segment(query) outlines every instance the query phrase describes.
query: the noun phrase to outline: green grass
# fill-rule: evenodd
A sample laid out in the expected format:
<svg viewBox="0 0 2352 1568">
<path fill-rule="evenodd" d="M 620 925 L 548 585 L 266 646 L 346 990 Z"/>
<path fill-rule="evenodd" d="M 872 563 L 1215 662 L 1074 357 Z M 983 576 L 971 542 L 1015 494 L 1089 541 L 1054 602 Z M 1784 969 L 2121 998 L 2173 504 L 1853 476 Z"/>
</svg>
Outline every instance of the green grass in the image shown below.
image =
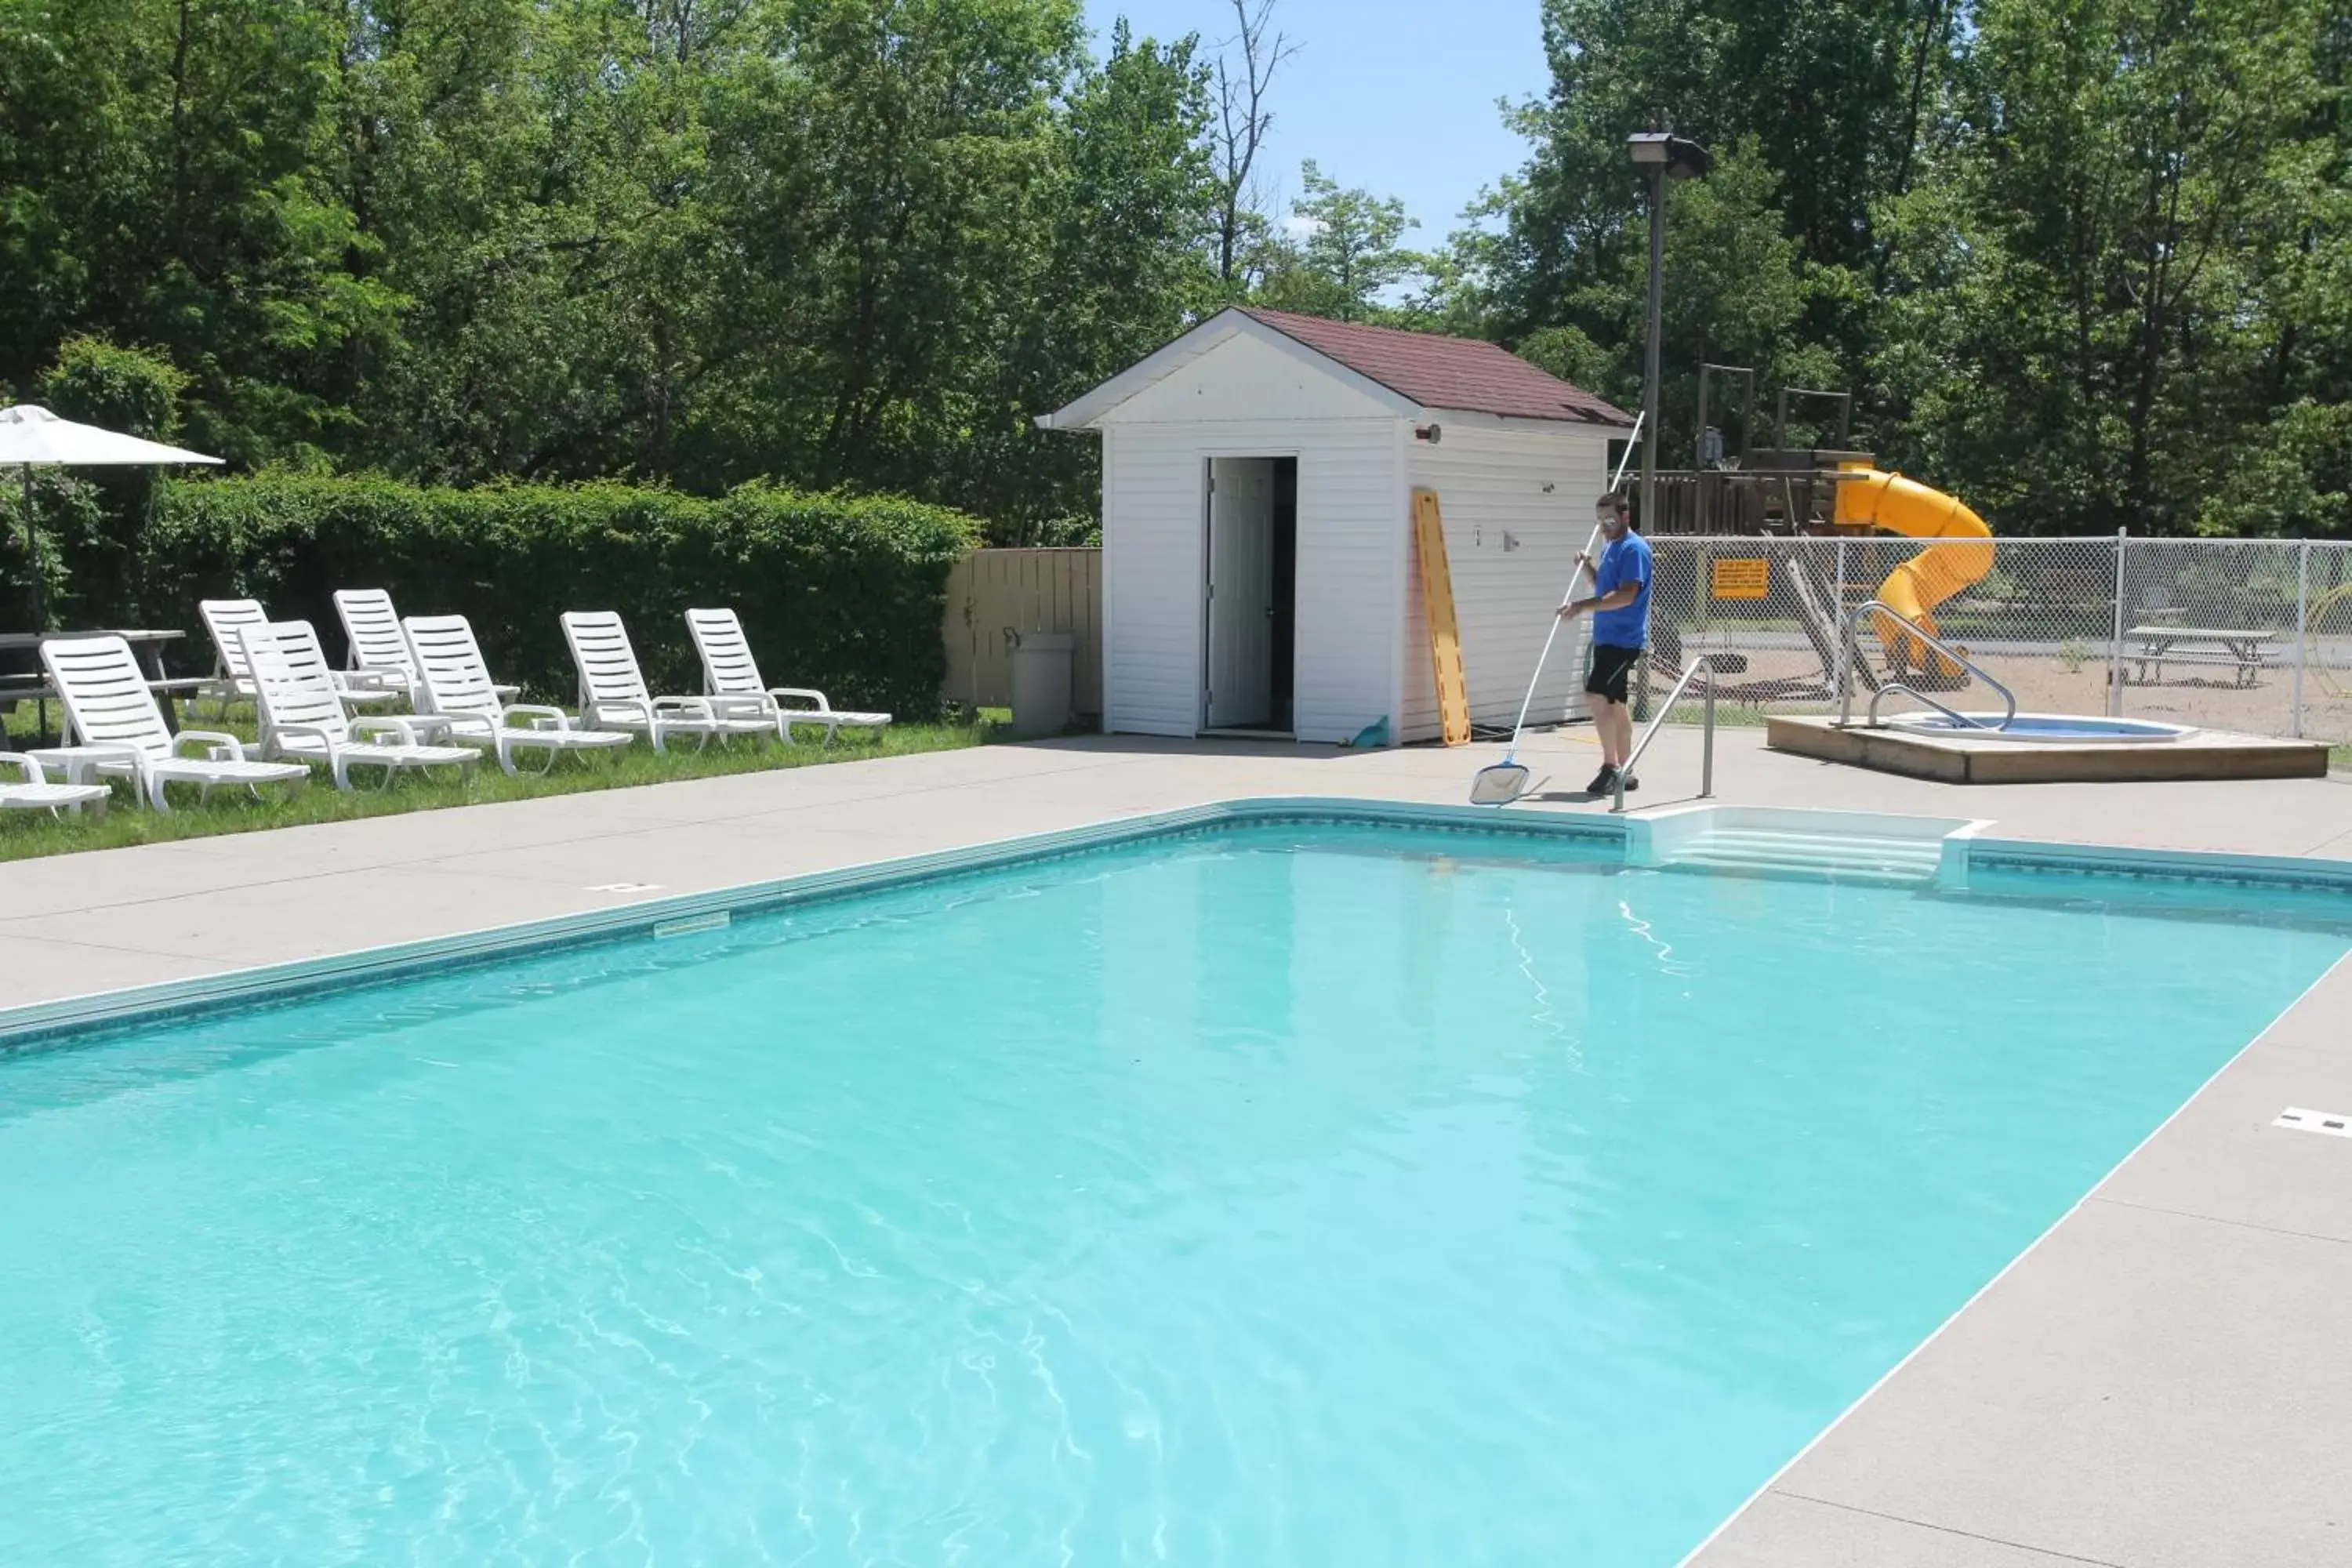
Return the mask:
<svg viewBox="0 0 2352 1568">
<path fill-rule="evenodd" d="M 896 724 L 877 735 L 846 732 L 830 748 L 812 738 L 789 746 L 772 739 L 740 739 L 696 752 L 688 743 L 656 756 L 643 741 L 614 752 L 558 757 L 551 771 L 507 776 L 487 753 L 465 779 L 438 768 L 428 777 L 409 771 L 383 790 L 373 787 L 381 770 L 355 769 L 356 790 L 339 793 L 323 769 L 313 768 L 313 783 L 299 789 L 265 786 L 258 798 L 243 792 L 217 792 L 201 806 L 193 789 L 174 786 L 169 814 L 134 808 L 128 785 L 117 781 L 106 817 L 52 817 L 44 812 L 0 811 L 0 861 L 70 852 L 692 779 L 956 749 L 986 742 L 996 727 L 984 716 L 975 724 Z M 254 737 L 251 714 L 233 711 L 226 722 L 208 713 L 184 725 Z M 30 741 L 33 716 L 29 707 L 5 719 L 8 749 L 20 749 Z M 12 763 L 4 769 L 6 779 L 22 777 Z M 526 757 L 520 765 L 533 771 L 540 763 Z"/>
<path fill-rule="evenodd" d="M 2330 768 L 2344 768 L 2352 769 L 2352 742 L 2331 745 L 2329 755 Z"/>
</svg>

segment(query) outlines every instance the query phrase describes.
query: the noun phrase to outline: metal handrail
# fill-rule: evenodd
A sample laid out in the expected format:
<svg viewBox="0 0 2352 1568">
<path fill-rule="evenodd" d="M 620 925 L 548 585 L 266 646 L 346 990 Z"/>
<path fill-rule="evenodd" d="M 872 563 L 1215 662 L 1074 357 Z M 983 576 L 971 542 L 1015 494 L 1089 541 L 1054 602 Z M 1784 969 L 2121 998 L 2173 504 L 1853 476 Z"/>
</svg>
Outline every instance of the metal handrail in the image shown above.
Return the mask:
<svg viewBox="0 0 2352 1568">
<path fill-rule="evenodd" d="M 2005 731 L 2016 717 L 2017 700 L 2011 689 L 1961 650 L 1946 642 L 1910 617 L 1874 598 L 1855 608 L 1846 618 L 1844 640 L 1848 673 L 1840 691 L 1839 728 L 1851 726 L 1852 671 L 1859 658 L 1859 634 L 1862 619 L 1874 613 L 1893 620 L 1926 646 L 1942 655 L 2000 694 L 2007 708 L 1999 724 L 1984 724 L 1898 679 L 1883 682 L 1876 689 L 1866 711 L 1865 727 L 1877 727 L 1879 704 L 1890 694 L 1899 692 L 1941 712 L 1959 727 L 1994 731 Z"/>
<path fill-rule="evenodd" d="M 1716 713 L 1716 685 L 1713 676 L 1713 654 L 1700 654 L 1680 677 L 1622 765 L 1616 770 L 1612 814 L 1622 814 L 1626 808 L 1626 781 L 1673 710 L 1696 676 L 1705 670 L 1711 676 L 1706 686 L 1703 727 L 1702 781 L 1699 798 L 1711 798 Z"/>
</svg>

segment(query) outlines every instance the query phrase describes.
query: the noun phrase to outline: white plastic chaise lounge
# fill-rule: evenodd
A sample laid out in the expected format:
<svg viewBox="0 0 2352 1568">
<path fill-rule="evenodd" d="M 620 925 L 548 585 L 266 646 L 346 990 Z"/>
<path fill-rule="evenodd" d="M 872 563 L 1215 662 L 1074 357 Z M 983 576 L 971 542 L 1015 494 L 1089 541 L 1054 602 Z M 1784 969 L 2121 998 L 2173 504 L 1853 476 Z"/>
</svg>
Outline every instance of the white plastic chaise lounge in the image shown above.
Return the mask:
<svg viewBox="0 0 2352 1568">
<path fill-rule="evenodd" d="M 309 630 L 306 637 L 278 639 L 279 650 L 299 677 L 307 680 L 323 680 L 333 689 L 347 713 L 363 707 L 378 707 L 405 700 L 409 689 L 406 681 L 387 679 L 373 672 L 337 670 L 329 663 L 315 631 L 308 622 L 264 623 L 281 626 L 299 625 Z M 430 742 L 435 731 L 446 727 L 439 721 L 404 716 L 415 739 Z"/>
<path fill-rule="evenodd" d="M 383 769 L 385 787 L 401 770 L 449 766 L 469 773 L 479 755 L 472 747 L 420 743 L 418 721 L 396 716 L 349 717 L 310 623 L 299 620 L 243 628 L 239 637 L 256 690 L 265 756 L 327 764 L 338 790 L 352 789 L 349 770 L 355 766 Z"/>
<path fill-rule="evenodd" d="M 380 590 L 338 590 L 331 595 L 347 638 L 347 677 L 371 679 L 392 690 L 406 694 L 413 712 L 423 714 L 425 709 L 415 658 L 389 593 Z M 516 686 L 496 686 L 493 690 L 502 702 L 519 694 Z"/>
<path fill-rule="evenodd" d="M 196 693 L 197 699 L 213 698 L 225 714 L 229 701 L 255 700 L 254 683 L 243 638 L 247 632 L 271 624 L 264 607 L 255 599 L 199 601 L 199 611 L 215 647 L 216 663 L 213 678 Z M 407 688 L 366 673 L 352 675 L 331 673 L 338 700 L 347 710 L 383 705 L 398 700 Z"/>
<path fill-rule="evenodd" d="M 205 685 L 196 689 L 193 700 L 213 700 L 224 715 L 232 700 L 250 700 L 254 694 L 250 673 L 246 662 L 241 637 L 244 629 L 267 624 L 267 612 L 257 601 L 250 599 L 210 599 L 199 601 L 199 614 L 214 645 L 216 663 Z"/>
<path fill-rule="evenodd" d="M 669 735 L 691 735 L 703 746 L 713 737 L 772 733 L 773 722 L 759 713 L 744 710 L 720 712 L 725 701 L 706 696 L 653 696 L 647 688 L 621 616 L 615 612 L 565 612 L 560 618 L 578 674 L 582 721 L 589 724 L 647 734 L 655 752 L 663 752 Z"/>
<path fill-rule="evenodd" d="M 634 738 L 626 732 L 581 727 L 572 716 L 551 705 L 503 703 L 492 681 L 469 622 L 464 616 L 409 616 L 402 621 L 414 656 L 423 703 L 419 710 L 450 720 L 449 738 L 462 742 L 492 748 L 503 772 L 516 773 L 515 754 L 520 750 L 543 751 L 551 768 L 559 753 L 628 746 Z M 523 719 L 531 727 L 517 728 L 509 721 Z"/>
<path fill-rule="evenodd" d="M 793 725 L 823 725 L 828 745 L 840 728 L 881 729 L 891 723 L 891 714 L 835 710 L 823 692 L 809 688 L 765 687 L 736 612 L 730 608 L 688 610 L 688 629 L 703 665 L 707 694 L 715 700 L 719 713 L 752 713 L 772 726 L 781 739 L 791 742 Z"/>
<path fill-rule="evenodd" d="M 310 773 L 303 764 L 249 760 L 240 741 L 226 733 L 194 731 L 173 735 L 128 643 L 117 636 L 47 639 L 39 647 L 42 662 L 64 708 L 72 731 L 82 747 L 117 753 L 95 765 L 97 773 L 131 778 L 137 796 L 159 811 L 169 810 L 164 789 L 169 783 L 194 784 L 205 798 L 214 788 L 230 786 L 255 789 L 262 784 L 302 784 Z M 202 743 L 205 755 L 184 755 L 181 747 Z"/>
<path fill-rule="evenodd" d="M 24 773 L 21 781 L 12 782 L 0 776 L 0 809 L 48 810 L 54 817 L 68 810 L 79 814 L 85 805 L 91 807 L 95 816 L 103 816 L 111 793 L 104 784 L 49 783 L 38 760 L 18 752 L 0 752 L 0 765 L 14 764 Z"/>
</svg>

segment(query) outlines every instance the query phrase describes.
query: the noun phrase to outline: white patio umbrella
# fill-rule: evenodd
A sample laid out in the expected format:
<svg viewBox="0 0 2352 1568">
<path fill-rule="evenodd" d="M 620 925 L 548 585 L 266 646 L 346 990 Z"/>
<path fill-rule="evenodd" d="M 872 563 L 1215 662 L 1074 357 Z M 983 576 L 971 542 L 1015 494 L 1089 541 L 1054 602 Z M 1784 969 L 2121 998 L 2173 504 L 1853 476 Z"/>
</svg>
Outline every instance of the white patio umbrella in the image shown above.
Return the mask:
<svg viewBox="0 0 2352 1568">
<path fill-rule="evenodd" d="M 47 466 L 120 466 L 218 464 L 222 459 L 62 419 L 39 405 L 21 405 L 0 408 L 0 467 L 15 465 L 22 470 L 25 501 L 24 524 L 27 554 L 33 574 L 36 633 L 47 630 L 44 583 L 33 510 L 33 468 Z"/>
</svg>

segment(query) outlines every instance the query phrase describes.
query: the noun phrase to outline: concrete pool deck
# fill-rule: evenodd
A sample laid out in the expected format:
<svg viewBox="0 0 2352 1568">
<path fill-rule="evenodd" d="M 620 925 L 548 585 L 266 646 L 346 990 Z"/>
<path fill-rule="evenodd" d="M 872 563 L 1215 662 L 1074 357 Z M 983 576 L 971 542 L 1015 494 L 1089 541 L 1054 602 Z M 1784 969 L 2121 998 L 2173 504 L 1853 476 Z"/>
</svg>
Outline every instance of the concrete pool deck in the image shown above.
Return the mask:
<svg viewBox="0 0 2352 1568">
<path fill-rule="evenodd" d="M 2025 1256 L 1796 1461 L 1692 1560 L 1705 1568 L 1821 1568 L 1901 1563 L 1933 1568 L 2346 1563 L 2352 1552 L 2352 1141 L 2271 1126 L 2285 1106 L 2352 1111 L 2352 960 L 2339 964 Z M 588 911 L 1241 797 L 1299 795 L 1460 805 L 1471 773 L 1500 747 L 1351 753 L 1282 745 L 1090 738 L 836 764 L 0 863 L 0 1009 Z M 1865 772 L 1764 751 L 1759 731 L 1721 734 L 1716 773 L 1721 801 L 1992 818 L 2001 837 L 2352 859 L 2352 778 L 2120 784 L 1954 785 Z M 1553 780 L 1538 809 L 1600 812 L 1573 795 L 1596 763 L 1589 736 L 1573 731 L 1531 741 L 1524 757 Z M 1636 802 L 1652 808 L 1687 802 L 1697 780 L 1696 735 L 1663 735 Z"/>
</svg>

